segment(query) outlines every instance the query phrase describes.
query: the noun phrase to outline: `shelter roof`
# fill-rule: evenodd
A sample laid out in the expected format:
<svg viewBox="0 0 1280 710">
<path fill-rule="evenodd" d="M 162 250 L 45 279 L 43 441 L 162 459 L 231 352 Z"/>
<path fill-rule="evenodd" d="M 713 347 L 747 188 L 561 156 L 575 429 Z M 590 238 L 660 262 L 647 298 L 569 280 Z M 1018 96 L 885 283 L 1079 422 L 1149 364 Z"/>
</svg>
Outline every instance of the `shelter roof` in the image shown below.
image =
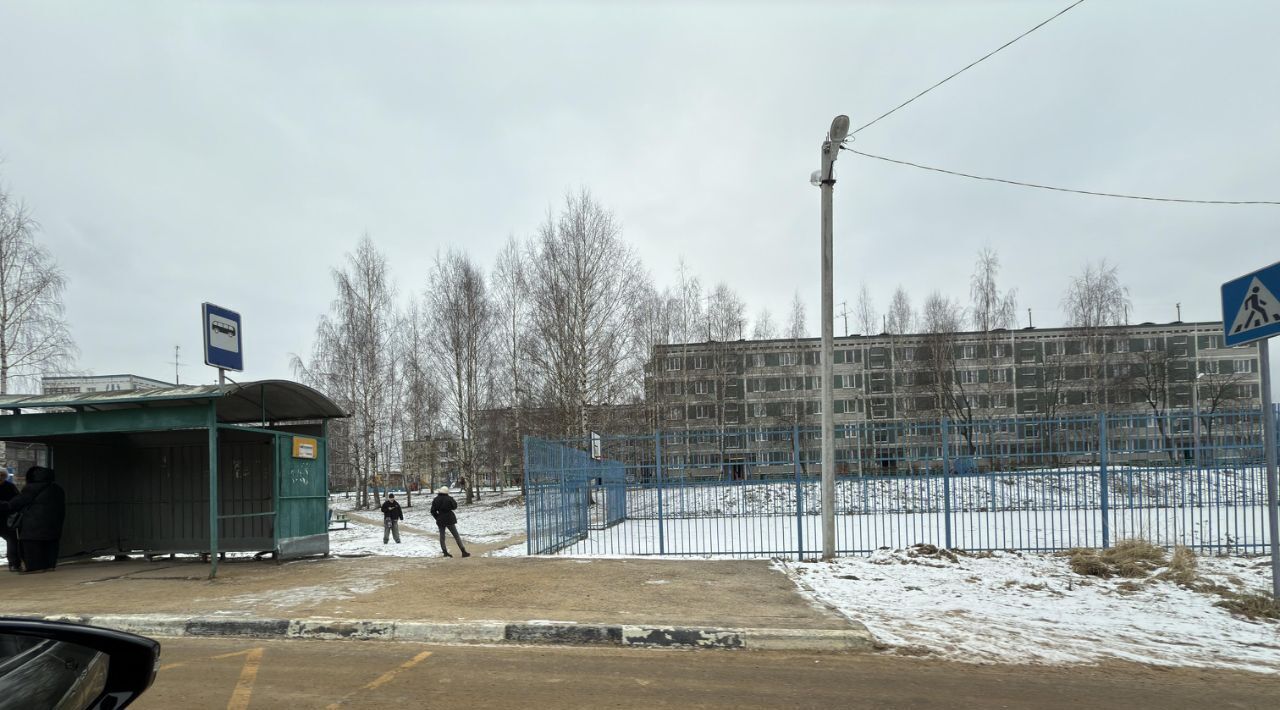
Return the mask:
<svg viewBox="0 0 1280 710">
<path fill-rule="evenodd" d="M 286 380 L 263 380 L 251 382 L 213 385 L 169 386 L 149 389 L 48 395 L 0 395 L 0 409 L 16 410 L 35 409 L 71 409 L 79 411 L 101 411 L 201 404 L 214 400 L 219 422 L 227 423 L 276 422 L 340 418 L 348 416 L 339 406 L 319 391 L 302 384 Z"/>
</svg>

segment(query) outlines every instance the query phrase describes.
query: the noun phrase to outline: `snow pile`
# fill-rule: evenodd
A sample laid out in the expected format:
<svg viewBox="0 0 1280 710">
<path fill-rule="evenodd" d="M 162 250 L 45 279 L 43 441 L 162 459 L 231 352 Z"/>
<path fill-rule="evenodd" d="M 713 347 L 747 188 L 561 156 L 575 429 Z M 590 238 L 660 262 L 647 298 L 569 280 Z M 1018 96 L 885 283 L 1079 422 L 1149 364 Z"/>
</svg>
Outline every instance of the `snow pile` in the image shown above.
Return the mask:
<svg viewBox="0 0 1280 710">
<path fill-rule="evenodd" d="M 1197 592 L 1158 578 L 1160 570 L 1143 580 L 1082 576 L 1071 571 L 1066 557 L 1015 553 L 956 554 L 924 546 L 909 550 L 881 550 L 865 558 L 841 558 L 832 563 L 774 562 L 793 578 L 807 596 L 865 624 L 880 642 L 903 654 L 935 654 L 952 660 L 986 663 L 1091 663 L 1112 659 L 1162 665 L 1226 668 L 1280 674 L 1280 622 L 1246 620 L 1214 605 L 1219 596 Z M 1201 557 L 1198 568 L 1201 579 L 1245 594 L 1270 590 L 1270 567 L 1266 557 Z"/>
</svg>

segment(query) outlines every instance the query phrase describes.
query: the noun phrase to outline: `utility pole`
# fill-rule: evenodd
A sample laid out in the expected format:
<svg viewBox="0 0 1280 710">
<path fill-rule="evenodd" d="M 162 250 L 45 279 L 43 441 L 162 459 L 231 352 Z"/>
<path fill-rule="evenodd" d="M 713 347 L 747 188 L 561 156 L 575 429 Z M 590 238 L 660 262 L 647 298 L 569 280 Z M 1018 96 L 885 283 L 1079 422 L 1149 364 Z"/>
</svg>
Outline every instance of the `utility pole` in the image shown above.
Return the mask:
<svg viewBox="0 0 1280 710">
<path fill-rule="evenodd" d="M 821 145 L 821 169 L 810 178 L 821 190 L 821 267 L 822 289 L 821 311 L 822 325 L 821 376 L 821 478 L 822 560 L 834 559 L 835 537 L 834 512 L 835 486 L 834 414 L 833 381 L 834 377 L 833 238 L 832 214 L 833 210 L 834 166 L 842 143 L 848 135 L 849 118 L 841 114 L 833 120 L 826 139 Z"/>
<path fill-rule="evenodd" d="M 1032 310 L 1033 309 L 1029 308 L 1027 309 L 1028 315 L 1028 326 L 1029 328 L 1033 327 L 1032 316 Z"/>
<path fill-rule="evenodd" d="M 841 305 L 842 309 L 840 314 L 843 318 L 844 332 L 844 337 L 848 337 L 849 332 L 848 327 L 848 321 L 847 317 L 849 313 L 847 309 L 847 302 L 842 300 Z"/>
<path fill-rule="evenodd" d="M 1181 317 L 1181 313 L 1180 302 L 1175 304 L 1177 312 L 1177 317 L 1176 322 L 1180 323 L 1182 321 Z"/>
<path fill-rule="evenodd" d="M 180 346 L 175 345 L 174 363 L 175 371 L 175 378 L 174 383 L 175 385 L 180 384 L 180 377 L 179 373 L 180 361 L 179 363 Z"/>
</svg>

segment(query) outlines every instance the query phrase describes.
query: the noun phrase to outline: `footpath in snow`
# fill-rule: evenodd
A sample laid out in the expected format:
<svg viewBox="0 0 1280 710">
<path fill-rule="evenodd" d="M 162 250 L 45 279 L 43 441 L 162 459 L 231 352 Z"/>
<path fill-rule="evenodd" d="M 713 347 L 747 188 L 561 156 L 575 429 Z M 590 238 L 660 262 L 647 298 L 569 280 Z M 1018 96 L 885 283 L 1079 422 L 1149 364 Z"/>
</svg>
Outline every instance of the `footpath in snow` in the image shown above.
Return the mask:
<svg viewBox="0 0 1280 710">
<path fill-rule="evenodd" d="M 404 519 L 400 524 L 401 543 L 390 542 L 383 545 L 382 513 L 377 509 L 355 510 L 355 497 L 330 496 L 334 513 L 349 513 L 349 528 L 329 532 L 331 553 L 340 556 L 357 556 L 378 555 L 404 557 L 434 557 L 440 555 L 437 527 L 429 511 L 434 494 L 413 495 L 413 507 L 404 507 L 404 494 L 397 494 L 397 500 L 401 501 Z M 515 501 L 520 495 L 516 492 L 484 493 L 480 501 L 469 506 L 459 501 L 457 530 L 466 544 L 492 544 L 524 535 L 526 523 L 524 506 Z M 456 545 L 450 535 L 449 549 L 456 554 Z M 366 523 L 352 516 L 357 515 L 376 523 Z"/>
</svg>

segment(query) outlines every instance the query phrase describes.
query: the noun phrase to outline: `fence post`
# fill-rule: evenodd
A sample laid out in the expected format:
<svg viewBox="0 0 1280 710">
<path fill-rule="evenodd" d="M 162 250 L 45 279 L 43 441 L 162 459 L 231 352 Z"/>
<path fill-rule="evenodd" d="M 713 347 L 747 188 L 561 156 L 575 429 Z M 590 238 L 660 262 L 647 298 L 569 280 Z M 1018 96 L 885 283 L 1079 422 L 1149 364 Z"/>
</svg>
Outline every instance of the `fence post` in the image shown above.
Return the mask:
<svg viewBox="0 0 1280 710">
<path fill-rule="evenodd" d="M 950 477 L 951 471 L 949 445 L 949 418 L 944 416 L 941 420 L 942 450 L 944 509 L 945 543 L 945 549 L 952 549 L 951 493 L 950 488 Z"/>
<path fill-rule="evenodd" d="M 527 553 L 530 556 L 534 555 L 534 537 L 532 522 L 532 499 L 529 472 L 529 462 L 530 436 L 526 435 L 523 438 L 523 465 L 522 480 L 524 484 L 525 492 L 526 527 Z"/>
<path fill-rule="evenodd" d="M 663 501 L 664 494 L 663 483 L 662 434 L 660 429 L 655 432 L 655 469 L 657 480 L 657 504 L 658 528 L 659 554 L 665 554 L 664 524 Z"/>
<path fill-rule="evenodd" d="M 1102 521 L 1102 548 L 1110 547 L 1109 491 L 1108 476 L 1108 448 L 1109 448 L 1106 413 L 1102 411 L 1099 415 L 1099 451 L 1100 469 L 1099 478 Z"/>
<path fill-rule="evenodd" d="M 796 491 L 796 511 L 797 533 L 797 558 L 803 560 L 804 545 L 803 528 L 803 485 L 801 474 L 799 435 L 798 422 L 793 424 L 793 463 Z"/>
</svg>

